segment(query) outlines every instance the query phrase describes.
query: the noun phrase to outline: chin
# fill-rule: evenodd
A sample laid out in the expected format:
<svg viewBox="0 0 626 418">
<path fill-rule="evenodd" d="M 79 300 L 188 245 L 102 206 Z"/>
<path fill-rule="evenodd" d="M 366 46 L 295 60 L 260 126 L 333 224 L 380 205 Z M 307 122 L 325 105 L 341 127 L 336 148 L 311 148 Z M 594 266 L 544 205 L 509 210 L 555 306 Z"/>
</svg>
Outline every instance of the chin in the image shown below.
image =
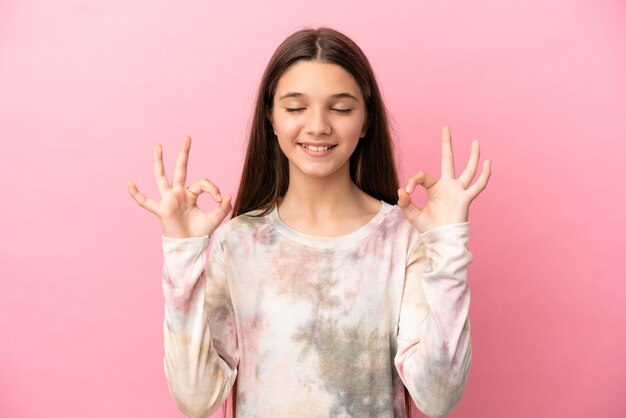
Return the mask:
<svg viewBox="0 0 626 418">
<path fill-rule="evenodd" d="M 319 179 L 336 175 L 340 171 L 341 167 L 313 167 L 315 168 L 309 167 L 300 167 L 296 166 L 296 170 L 303 176 L 308 177 Z"/>
</svg>

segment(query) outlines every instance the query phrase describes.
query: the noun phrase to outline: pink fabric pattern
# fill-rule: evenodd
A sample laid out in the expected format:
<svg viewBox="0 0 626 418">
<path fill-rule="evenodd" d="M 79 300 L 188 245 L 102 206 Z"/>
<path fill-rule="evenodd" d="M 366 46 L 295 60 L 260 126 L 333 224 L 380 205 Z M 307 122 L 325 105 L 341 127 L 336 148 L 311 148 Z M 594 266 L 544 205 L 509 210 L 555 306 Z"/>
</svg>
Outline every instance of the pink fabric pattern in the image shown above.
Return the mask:
<svg viewBox="0 0 626 418">
<path fill-rule="evenodd" d="M 467 268 L 473 257 L 468 247 L 469 222 L 442 226 L 421 234 L 407 221 L 399 207 L 383 202 L 379 213 L 360 229 L 344 236 L 324 237 L 305 234 L 282 223 L 275 208 L 263 217 L 243 215 L 229 221 L 215 231 L 207 264 L 208 236 L 180 239 L 162 237 L 164 260 L 162 282 L 165 301 L 164 337 L 165 341 L 164 365 L 170 391 L 178 407 L 189 416 L 209 416 L 225 401 L 237 377 L 237 417 L 309 416 L 314 417 L 405 417 L 404 384 L 419 409 L 430 416 L 444 416 L 457 405 L 463 393 L 471 364 L 471 352 Z"/>
</svg>

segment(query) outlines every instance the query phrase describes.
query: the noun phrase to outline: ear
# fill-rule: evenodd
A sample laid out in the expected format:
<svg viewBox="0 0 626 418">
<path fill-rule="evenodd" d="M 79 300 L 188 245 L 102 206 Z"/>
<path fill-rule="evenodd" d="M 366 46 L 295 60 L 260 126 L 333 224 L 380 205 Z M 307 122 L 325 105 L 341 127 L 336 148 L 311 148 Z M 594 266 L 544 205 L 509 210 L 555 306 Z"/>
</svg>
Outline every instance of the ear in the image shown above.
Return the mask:
<svg viewBox="0 0 626 418">
<path fill-rule="evenodd" d="M 265 115 L 272 125 L 274 132 L 274 134 L 276 134 L 276 130 L 273 119 L 271 108 L 267 107 L 266 107 L 265 111 Z"/>
<path fill-rule="evenodd" d="M 363 126 L 361 133 L 360 138 L 363 138 L 366 134 L 369 127 L 369 118 Z"/>
</svg>

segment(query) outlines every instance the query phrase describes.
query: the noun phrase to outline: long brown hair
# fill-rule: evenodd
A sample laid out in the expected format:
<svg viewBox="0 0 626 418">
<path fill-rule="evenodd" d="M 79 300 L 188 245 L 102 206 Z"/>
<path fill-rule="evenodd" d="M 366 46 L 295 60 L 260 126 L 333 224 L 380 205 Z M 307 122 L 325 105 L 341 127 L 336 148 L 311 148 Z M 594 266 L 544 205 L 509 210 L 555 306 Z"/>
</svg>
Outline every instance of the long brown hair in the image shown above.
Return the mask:
<svg viewBox="0 0 626 418">
<path fill-rule="evenodd" d="M 356 148 L 350 158 L 350 175 L 353 182 L 363 191 L 373 197 L 394 205 L 397 201 L 398 179 L 395 164 L 393 146 L 387 114 L 373 71 L 365 55 L 355 42 L 342 33 L 328 27 L 319 27 L 318 29 L 306 28 L 291 34 L 279 45 L 266 67 L 258 90 L 244 166 L 231 218 L 253 210 L 262 209 L 256 216 L 264 216 L 286 192 L 289 184 L 289 170 L 288 161 L 280 148 L 267 114 L 273 108 L 273 100 L 280 77 L 292 64 L 302 60 L 338 64 L 353 76 L 361 88 L 366 107 L 367 119 L 365 136 L 360 139 Z"/>
<path fill-rule="evenodd" d="M 352 75 L 360 87 L 365 102 L 367 118 L 365 136 L 359 140 L 358 144 L 350 158 L 349 166 L 351 179 L 361 190 L 373 197 L 394 205 L 397 201 L 398 179 L 394 155 L 393 143 L 387 113 L 374 73 L 366 56 L 356 43 L 344 34 L 328 27 L 304 28 L 289 35 L 278 47 L 268 62 L 258 89 L 243 170 L 231 219 L 251 211 L 258 211 L 250 216 L 265 216 L 286 192 L 289 184 L 289 162 L 280 148 L 271 123 L 267 116 L 273 106 L 273 100 L 280 77 L 290 66 L 299 61 L 316 61 L 339 65 Z M 232 392 L 232 417 L 236 416 L 236 380 Z M 410 398 L 405 388 L 405 403 L 410 417 Z"/>
</svg>

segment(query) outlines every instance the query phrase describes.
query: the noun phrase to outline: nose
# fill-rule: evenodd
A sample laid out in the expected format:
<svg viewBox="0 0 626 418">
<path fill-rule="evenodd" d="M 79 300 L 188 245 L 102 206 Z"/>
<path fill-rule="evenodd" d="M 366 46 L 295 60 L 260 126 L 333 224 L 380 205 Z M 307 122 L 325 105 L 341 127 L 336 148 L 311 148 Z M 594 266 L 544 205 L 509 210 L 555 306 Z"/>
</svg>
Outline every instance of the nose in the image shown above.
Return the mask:
<svg viewBox="0 0 626 418">
<path fill-rule="evenodd" d="M 311 106 L 308 111 L 306 125 L 306 130 L 307 134 L 314 136 L 329 135 L 331 132 L 331 127 L 329 122 L 327 116 L 325 109 Z"/>
</svg>

